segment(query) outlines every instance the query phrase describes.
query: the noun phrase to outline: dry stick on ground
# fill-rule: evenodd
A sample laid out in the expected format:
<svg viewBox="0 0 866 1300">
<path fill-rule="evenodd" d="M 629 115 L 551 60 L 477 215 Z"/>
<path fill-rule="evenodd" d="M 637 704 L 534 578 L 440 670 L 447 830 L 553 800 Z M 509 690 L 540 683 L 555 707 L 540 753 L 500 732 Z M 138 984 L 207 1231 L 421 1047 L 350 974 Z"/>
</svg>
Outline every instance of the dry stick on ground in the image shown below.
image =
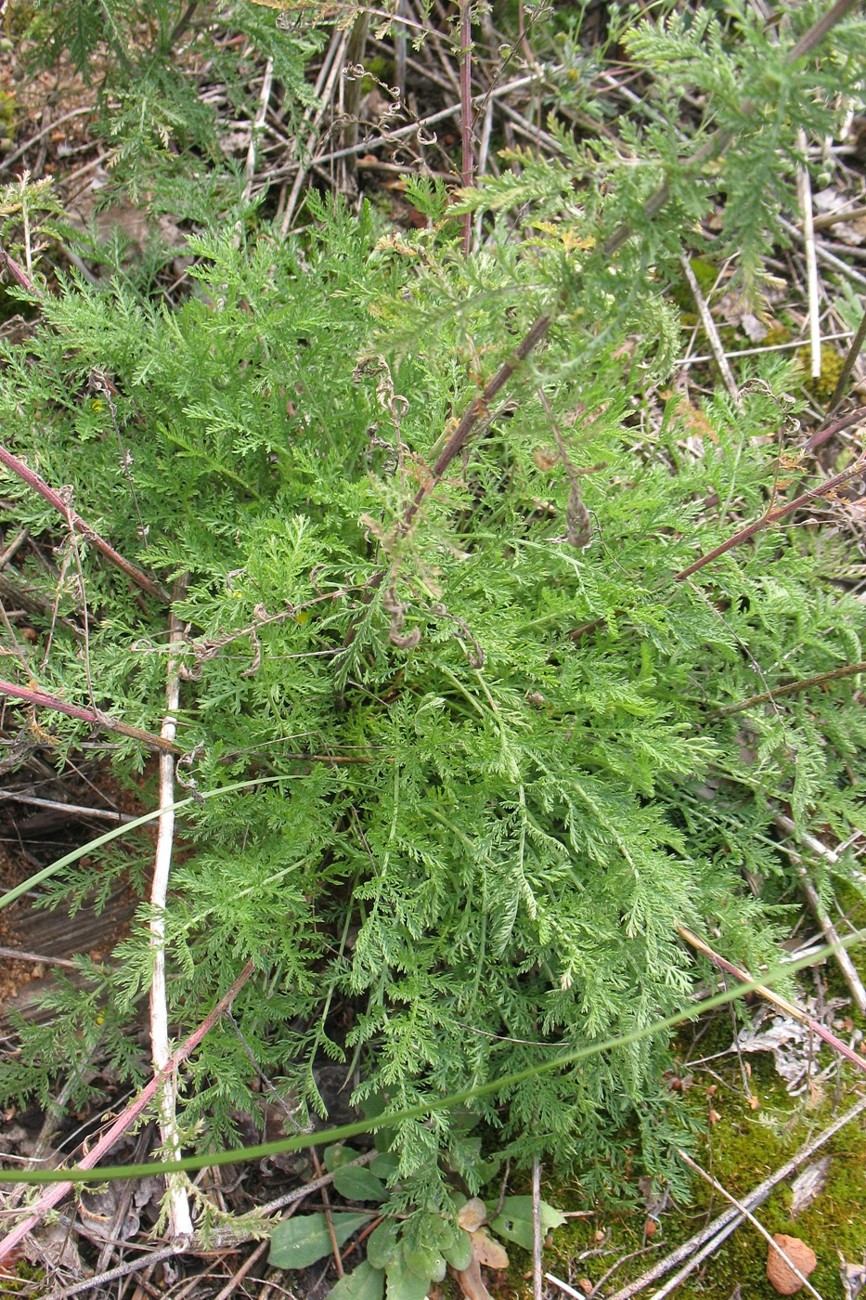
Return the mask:
<svg viewBox="0 0 866 1300">
<path fill-rule="evenodd" d="M 828 414 L 833 411 L 841 400 L 845 392 L 858 356 L 866 339 L 866 312 L 865 310 L 845 358 L 836 386 L 828 404 Z"/>
<path fill-rule="evenodd" d="M 472 95 L 472 53 L 471 0 L 459 0 L 460 20 L 460 42 L 459 61 L 461 116 L 461 147 L 462 151 L 461 180 L 463 188 L 468 190 L 473 186 L 474 170 Z M 471 250 L 472 229 L 472 212 L 466 212 L 463 216 L 463 253 L 467 258 Z"/>
<path fill-rule="evenodd" d="M 849 676 L 866 672 L 866 661 L 858 661 L 854 663 L 844 665 L 839 668 L 807 678 L 787 683 L 739 701 L 733 702 L 718 708 L 706 715 L 706 720 L 713 720 L 746 710 L 763 703 L 794 694 Z"/>
<path fill-rule="evenodd" d="M 362 153 L 373 149 L 391 144 L 439 122 L 460 115 L 460 104 L 456 103 L 407 125 L 363 141 L 349 148 L 338 149 L 317 157 L 313 161 L 320 165 L 353 154 Z M 473 97 L 472 102 L 473 106 L 485 106 L 489 99 L 498 99 L 516 90 L 541 81 L 548 81 L 562 70 L 556 66 L 545 73 L 535 73 L 521 77 Z"/>
<path fill-rule="evenodd" d="M 708 1255 L 714 1253 L 744 1220 L 743 1213 L 732 1208 L 725 1211 L 703 1229 L 655 1264 L 652 1268 L 616 1293 L 608 1300 L 628 1300 L 670 1273 L 673 1269 L 687 1261 L 686 1267 L 677 1276 L 681 1282 Z M 743 1208 L 753 1211 L 766 1201 L 776 1188 L 794 1174 L 814 1156 L 817 1151 L 847 1126 L 866 1112 L 866 1097 L 863 1097 L 848 1111 L 832 1123 L 740 1201 Z M 666 1287 L 663 1293 L 667 1294 L 672 1287 Z"/>
<path fill-rule="evenodd" d="M 866 276 L 862 275 L 820 243 L 816 242 L 815 249 L 818 259 L 822 261 L 862 288 L 866 286 Z M 800 228 L 780 217 L 780 224 L 785 231 L 802 243 L 804 242 L 804 233 Z"/>
<path fill-rule="evenodd" d="M 866 1014 L 866 991 L 858 973 L 845 948 L 841 946 L 841 940 L 835 926 L 823 906 L 805 867 L 798 855 L 794 855 L 802 881 L 804 894 L 828 942 L 834 945 L 834 956 L 860 1013 Z M 813 836 L 803 831 L 801 838 L 810 849 L 832 865 L 838 864 L 840 860 L 839 854 L 830 849 Z M 793 821 L 782 813 L 773 818 L 775 825 L 787 835 L 796 837 L 800 835 Z"/>
<path fill-rule="evenodd" d="M 176 1256 L 177 1252 L 172 1245 L 153 1252 L 148 1252 L 139 1257 L 63 1290 L 52 1297 L 52 1300 L 64 1300 L 108 1284 Z M 290 1217 L 305 1199 L 333 1182 L 334 1175 L 333 1171 L 264 1205 L 256 1207 L 256 1214 L 263 1222 L 272 1214 L 287 1206 L 291 1207 L 285 1218 Z M 208 1239 L 200 1243 L 202 1250 L 232 1249 L 255 1237 L 256 1231 L 244 1225 L 240 1227 L 222 1226 L 212 1229 Z M 353 1166 L 361 1166 L 371 1163 L 379 1153 L 375 1148 L 349 1163 Z M 269 1230 L 262 1226 L 262 1231 Z"/>
<path fill-rule="evenodd" d="M 165 959 L 165 913 L 175 825 L 174 756 L 170 752 L 161 754 L 159 761 L 159 800 L 160 812 L 151 895 L 150 945 L 153 957 L 153 971 L 150 995 L 150 1035 L 153 1064 L 157 1072 L 163 1072 L 170 1058 Z M 176 732 L 180 693 L 179 656 L 184 645 L 182 626 L 173 610 L 170 615 L 166 697 L 166 712 L 161 731 L 162 739 L 173 745 Z M 173 1075 L 167 1075 L 160 1089 L 158 1100 L 161 1142 L 168 1159 L 180 1159 L 181 1151 L 176 1116 L 176 1082 Z M 187 1242 L 194 1232 L 184 1174 L 173 1174 L 166 1178 L 172 1237 Z M 185 581 L 175 593 L 176 600 L 182 596 Z"/>
<path fill-rule="evenodd" d="M 44 692 L 20 686 L 0 679 L 0 694 L 23 701 L 36 707 L 46 708 L 131 738 L 158 752 L 180 755 L 184 752 L 182 748 L 148 732 L 121 722 L 97 711 L 70 704 L 58 697 Z"/>
<path fill-rule="evenodd" d="M 61 812 L 70 818 L 79 817 L 107 820 L 122 824 L 130 823 L 138 819 L 134 815 L 122 813 L 116 810 L 71 804 L 30 795 L 20 791 L 0 791 L 0 800 L 16 802 L 49 810 Z"/>
<path fill-rule="evenodd" d="M 6 449 L 0 445 L 0 462 L 26 483 L 63 516 L 71 530 L 84 537 L 106 558 L 143 590 L 163 603 L 168 603 L 168 593 L 160 584 L 122 556 L 74 510 L 65 496 L 48 485 L 39 475 Z"/>
<path fill-rule="evenodd" d="M 346 146 L 357 144 L 364 64 L 364 55 L 369 31 L 369 11 L 363 7 L 357 14 L 350 32 L 346 49 L 346 66 L 343 70 L 342 95 L 344 118 L 341 142 Z M 342 161 L 341 171 L 343 182 L 341 188 L 353 192 L 356 186 L 355 155 L 350 152 Z"/>
<path fill-rule="evenodd" d="M 254 121 L 251 125 L 250 136 L 245 167 L 245 185 L 243 193 L 244 200 L 248 201 L 251 196 L 257 160 L 258 144 L 266 121 L 273 83 L 273 73 L 274 67 L 273 58 L 268 58 L 265 67 L 259 105 Z"/>
<path fill-rule="evenodd" d="M 728 1192 L 722 1185 L 681 1149 L 676 1148 L 676 1153 L 683 1162 L 703 1179 L 738 1211 L 764 1238 L 799 1280 L 817 1300 L 822 1300 L 820 1294 L 802 1273 L 794 1262 L 757 1219 L 750 1210 Z"/>
<path fill-rule="evenodd" d="M 306 145 L 307 151 L 311 150 L 317 139 L 319 125 L 325 113 L 335 82 L 341 74 L 348 36 L 344 31 L 335 31 L 324 58 L 314 89 L 314 95 L 321 101 L 313 113 L 308 109 L 304 115 L 304 120 L 311 118 L 310 131 Z M 280 231 L 282 237 L 286 236 L 293 217 L 302 186 L 308 169 L 300 163 L 282 215 Z"/>
<path fill-rule="evenodd" d="M 253 973 L 254 965 L 249 961 L 227 993 L 220 999 L 209 1014 L 175 1051 L 162 1069 L 158 1071 L 97 1142 L 77 1163 L 77 1169 L 92 1169 L 129 1128 L 158 1094 L 163 1084 L 191 1054 L 233 1001 Z M 27 1217 L 0 1241 L 0 1262 L 4 1259 L 44 1217 L 73 1187 L 72 1182 L 58 1182 L 50 1185 L 33 1206 L 29 1207 Z M 177 1253 L 172 1246 L 170 1254 Z"/>
<path fill-rule="evenodd" d="M 689 286 L 714 357 L 726 387 L 738 409 L 742 409 L 742 400 L 719 336 L 716 326 L 695 275 L 689 258 L 685 255 L 680 258 L 680 264 Z"/>
<path fill-rule="evenodd" d="M 821 341 L 818 275 L 813 222 L 813 211 L 811 185 L 808 169 L 802 164 L 797 171 L 797 190 L 801 210 L 807 277 L 807 289 L 810 344 L 811 374 L 813 378 L 819 378 L 821 373 Z M 797 147 L 804 156 L 807 146 L 805 133 L 801 128 L 797 134 Z"/>
<path fill-rule="evenodd" d="M 784 1013 L 807 1027 L 837 1053 L 856 1066 L 858 1070 L 866 1072 L 866 1060 L 819 1022 L 795 1004 L 765 986 L 757 984 L 749 973 L 725 959 L 705 942 L 684 926 L 678 925 L 676 931 L 684 942 L 707 958 L 720 969 L 744 983 L 755 985 L 753 991 Z"/>
<path fill-rule="evenodd" d="M 266 1239 L 259 1243 L 237 1270 L 229 1281 L 215 1296 L 213 1300 L 227 1300 L 258 1261 L 270 1247 L 270 1240 Z"/>
<path fill-rule="evenodd" d="M 32 962 L 47 965 L 53 965 L 71 969 L 77 969 L 76 962 L 57 956 L 51 956 L 13 948 L 0 946 L 0 958 L 8 960 Z"/>
</svg>

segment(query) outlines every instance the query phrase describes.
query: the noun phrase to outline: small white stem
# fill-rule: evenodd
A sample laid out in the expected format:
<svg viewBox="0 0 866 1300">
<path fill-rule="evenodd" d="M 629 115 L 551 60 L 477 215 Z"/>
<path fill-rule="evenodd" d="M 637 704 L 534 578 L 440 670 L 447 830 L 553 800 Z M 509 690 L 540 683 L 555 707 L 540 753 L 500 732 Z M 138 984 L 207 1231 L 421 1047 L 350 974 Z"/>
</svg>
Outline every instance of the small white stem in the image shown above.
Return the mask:
<svg viewBox="0 0 866 1300">
<path fill-rule="evenodd" d="M 807 168 L 801 165 L 797 174 L 797 187 L 802 219 L 803 237 L 807 276 L 808 312 L 810 341 L 811 373 L 812 378 L 819 378 L 821 374 L 821 345 L 818 272 L 813 220 L 813 208 L 810 176 Z M 801 129 L 797 133 L 798 150 L 805 156 L 807 146 L 805 132 Z"/>
<path fill-rule="evenodd" d="M 160 813 L 151 896 L 152 918 L 150 925 L 153 971 L 150 999 L 150 1032 L 153 1063 L 156 1071 L 162 1070 L 170 1059 L 165 960 L 165 911 L 174 835 L 174 755 L 164 752 L 159 758 L 159 799 Z M 170 653 L 167 670 L 166 713 L 161 730 L 161 738 L 174 743 L 180 692 L 180 681 L 176 653 L 182 643 L 182 627 L 173 612 L 170 617 Z M 180 1158 L 181 1152 L 176 1119 L 176 1082 L 171 1075 L 160 1088 L 158 1096 L 159 1120 L 162 1145 L 168 1158 Z M 194 1231 L 184 1175 L 172 1175 L 167 1178 L 172 1234 L 173 1239 L 191 1237 Z"/>
</svg>

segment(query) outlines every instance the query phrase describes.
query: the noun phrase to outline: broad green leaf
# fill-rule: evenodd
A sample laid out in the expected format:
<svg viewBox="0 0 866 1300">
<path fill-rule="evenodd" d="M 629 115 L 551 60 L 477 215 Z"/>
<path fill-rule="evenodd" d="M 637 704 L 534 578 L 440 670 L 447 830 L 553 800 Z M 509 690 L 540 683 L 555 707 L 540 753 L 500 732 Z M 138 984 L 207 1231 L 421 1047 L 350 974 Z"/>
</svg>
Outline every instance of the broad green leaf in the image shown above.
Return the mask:
<svg viewBox="0 0 866 1300">
<path fill-rule="evenodd" d="M 399 1254 L 392 1264 L 386 1269 L 387 1287 L 386 1295 L 388 1300 L 426 1300 L 431 1279 L 421 1279 L 411 1272 L 403 1259 Z"/>
<path fill-rule="evenodd" d="M 446 1270 L 446 1261 L 442 1254 L 434 1247 L 421 1243 L 410 1246 L 404 1240 L 403 1247 L 403 1259 L 407 1269 L 418 1278 L 424 1281 L 440 1281 L 444 1278 Z"/>
<path fill-rule="evenodd" d="M 451 1242 L 441 1247 L 442 1253 L 448 1264 L 459 1271 L 468 1268 L 472 1258 L 473 1250 L 472 1240 L 469 1233 L 461 1229 L 457 1229 L 455 1236 Z"/>
<path fill-rule="evenodd" d="M 343 1143 L 336 1143 L 327 1147 L 323 1154 L 323 1162 L 327 1172 L 333 1172 L 337 1169 L 357 1159 L 362 1153 Z"/>
<path fill-rule="evenodd" d="M 369 1169 L 362 1166 L 344 1165 L 337 1168 L 334 1173 L 334 1185 L 340 1195 L 351 1201 L 384 1201 L 387 1197 L 387 1191 L 378 1177 Z"/>
<path fill-rule="evenodd" d="M 340 1279 L 328 1294 L 327 1300 L 382 1300 L 384 1292 L 385 1274 L 383 1270 L 372 1267 L 366 1259 L 352 1271 Z"/>
<path fill-rule="evenodd" d="M 367 1242 L 367 1259 L 373 1267 L 384 1268 L 391 1264 L 397 1257 L 399 1250 L 398 1236 L 399 1232 L 399 1223 L 394 1219 L 387 1219 L 373 1231 Z"/>
<path fill-rule="evenodd" d="M 502 1238 L 515 1243 L 530 1251 L 533 1246 L 533 1202 L 531 1196 L 505 1197 L 500 1215 L 490 1225 L 492 1231 Z M 566 1222 L 565 1216 L 547 1203 L 540 1201 L 540 1214 L 542 1235 Z"/>
<path fill-rule="evenodd" d="M 269 1264 L 274 1267 L 288 1269 L 304 1268 L 331 1254 L 332 1244 L 325 1215 L 321 1212 L 309 1215 L 293 1216 L 277 1226 L 272 1233 Z M 338 1245 L 342 1245 L 356 1232 L 370 1222 L 368 1214 L 335 1212 L 332 1216 L 334 1232 Z"/>
<path fill-rule="evenodd" d="M 371 1162 L 370 1169 L 380 1178 L 386 1182 L 397 1169 L 399 1162 L 397 1156 L 391 1152 L 382 1152 Z"/>
</svg>

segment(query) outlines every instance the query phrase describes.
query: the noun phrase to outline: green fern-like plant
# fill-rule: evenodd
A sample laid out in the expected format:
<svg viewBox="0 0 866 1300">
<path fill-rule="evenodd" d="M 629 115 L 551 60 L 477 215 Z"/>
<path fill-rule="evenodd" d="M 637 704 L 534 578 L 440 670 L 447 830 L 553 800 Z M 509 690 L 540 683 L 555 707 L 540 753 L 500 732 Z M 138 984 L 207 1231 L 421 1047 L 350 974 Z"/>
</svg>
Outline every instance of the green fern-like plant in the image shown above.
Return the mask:
<svg viewBox="0 0 866 1300">
<path fill-rule="evenodd" d="M 766 44 L 746 12 L 737 31 L 713 18 L 634 28 L 629 48 L 657 77 L 664 104 L 688 83 L 708 96 L 707 126 L 742 127 L 740 146 L 702 169 L 673 128 L 623 126 L 630 153 L 575 144 L 560 125 L 561 160 L 521 157 L 521 172 L 488 181 L 450 208 L 483 212 L 490 237 L 472 259 L 460 255 L 442 193 L 417 181 L 411 192 L 430 217 L 429 229 L 396 236 L 372 210 L 310 196 L 306 231 L 283 241 L 262 216 L 189 239 L 195 289 L 177 307 L 151 301 L 127 280 L 94 285 L 73 274 L 40 302 L 41 325 L 24 344 L 2 344 L 0 424 L 17 452 L 54 485 L 74 484 L 75 509 L 130 559 L 174 585 L 173 612 L 185 628 L 178 737 L 199 790 L 212 791 L 257 773 L 284 779 L 196 806 L 174 871 L 166 927 L 172 1019 L 179 1034 L 201 1020 L 248 959 L 258 971 L 187 1068 L 183 1123 L 207 1149 L 239 1140 L 238 1114 L 258 1114 L 249 1054 L 297 1114 L 323 1113 L 322 1063 L 343 1062 L 355 1105 L 410 1107 L 652 1023 L 684 1004 L 700 975 L 677 930 L 711 931 L 727 957 L 757 969 L 775 954 L 794 880 L 773 826 L 782 811 L 802 830 L 815 820 L 840 843 L 864 822 L 848 773 L 866 744 L 862 710 L 845 678 L 773 699 L 773 690 L 862 660 L 863 604 L 830 585 L 796 529 L 765 528 L 685 580 L 691 563 L 798 487 L 778 475 L 778 436 L 791 420 L 790 369 L 766 360 L 744 379 L 740 405 L 716 394 L 698 410 L 651 388 L 677 355 L 677 318 L 667 293 L 683 237 L 718 189 L 728 196 L 728 232 L 754 281 L 790 171 L 795 99 L 815 130 L 829 121 L 829 86 L 850 73 L 845 41 L 863 41 L 862 23 L 847 23 L 819 67 Z M 455 1179 L 475 1194 L 497 1160 L 554 1158 L 577 1168 L 588 1198 L 624 1177 L 637 1139 L 644 1170 L 680 1182 L 669 1153 L 683 1123 L 663 1082 L 668 1045 L 648 1038 L 624 1052 L 527 1079 L 473 1104 L 485 1142 L 468 1140 L 464 1114 L 403 1122 L 393 1137 L 392 1211 L 451 1215 Z M 21 666 L 42 689 L 158 733 L 167 665 L 167 610 L 106 566 L 86 539 L 65 536 L 42 502 L 6 477 L 7 518 L 66 549 L 80 582 L 66 585 L 25 559 L 24 577 L 59 605 L 48 657 L 20 645 Z M 150 979 L 145 905 L 104 992 L 114 1015 L 132 1014 Z M 22 1058 L 0 1084 L 2 1100 L 45 1094 L 45 1053 L 30 1067 L 35 1030 L 24 1028 Z M 120 737 L 110 751 L 118 771 L 149 784 L 141 745 Z M 46 722 L 61 752 L 83 738 L 82 723 L 50 713 Z M 479 417 L 456 455 L 447 450 L 467 406 Z M 509 382 L 484 406 L 478 394 L 502 366 Z M 94 388 L 94 374 L 111 377 L 111 398 Z"/>
</svg>

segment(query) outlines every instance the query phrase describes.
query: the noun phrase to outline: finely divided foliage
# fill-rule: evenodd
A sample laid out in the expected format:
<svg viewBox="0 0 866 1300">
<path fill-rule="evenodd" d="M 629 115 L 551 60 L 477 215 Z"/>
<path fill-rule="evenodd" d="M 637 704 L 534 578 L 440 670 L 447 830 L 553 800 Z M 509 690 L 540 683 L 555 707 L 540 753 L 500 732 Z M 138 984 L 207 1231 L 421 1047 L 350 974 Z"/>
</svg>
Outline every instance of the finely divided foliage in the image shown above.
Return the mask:
<svg viewBox="0 0 866 1300">
<path fill-rule="evenodd" d="M 433 217 L 428 229 L 395 234 L 373 211 L 310 196 L 304 231 L 283 240 L 254 207 L 189 238 L 195 290 L 174 308 L 117 274 L 94 285 L 74 274 L 37 300 L 41 321 L 24 344 L 4 344 L 0 404 L 4 440 L 52 485 L 73 484 L 75 509 L 127 556 L 174 588 L 174 609 L 186 628 L 178 738 L 199 791 L 259 774 L 287 779 L 199 805 L 183 828 L 166 922 L 172 1019 L 180 1039 L 251 958 L 259 971 L 187 1067 L 182 1123 L 203 1149 L 238 1140 L 238 1116 L 258 1111 L 249 1054 L 303 1117 L 323 1110 L 318 1070 L 329 1058 L 345 1064 L 348 1091 L 364 1106 L 407 1105 L 518 1070 L 555 1052 L 644 1026 L 684 1004 L 700 973 L 677 939 L 678 925 L 713 934 L 729 958 L 757 968 L 772 957 L 793 875 L 772 839 L 777 812 L 845 841 L 864 820 L 848 775 L 866 743 L 866 722 L 846 680 L 725 714 L 723 706 L 862 659 L 863 604 L 824 581 L 801 518 L 758 534 L 684 582 L 676 574 L 798 484 L 791 369 L 765 361 L 743 385 L 740 408 L 720 394 L 698 411 L 672 395 L 662 411 L 648 384 L 669 372 L 679 341 L 670 277 L 696 222 L 724 195 L 723 255 L 740 250 L 746 289 L 756 293 L 779 207 L 789 202 L 797 126 L 824 132 L 866 40 L 862 21 L 843 22 L 813 56 L 791 65 L 786 54 L 820 9 L 800 5 L 768 36 L 746 6 L 630 26 L 626 46 L 654 78 L 656 119 L 624 125 L 619 142 L 577 146 L 554 119 L 559 159 L 524 155 L 451 209 L 436 185 L 414 181 L 411 197 Z M 429 1211 L 447 1206 L 452 1171 L 474 1192 L 492 1168 L 481 1155 L 573 1163 L 589 1196 L 607 1187 L 639 1148 L 642 1167 L 663 1176 L 681 1122 L 662 1084 L 668 1048 L 656 1040 L 518 1085 L 476 1103 L 486 1136 L 467 1136 L 467 1114 L 405 1124 L 394 1137 L 400 1206 Z M 85 539 L 62 535 L 43 503 L 6 477 L 6 517 L 56 541 L 58 578 L 32 569 L 26 580 L 58 603 L 49 653 L 21 644 L 22 667 L 42 688 L 158 733 L 167 661 L 166 611 L 105 565 Z M 150 964 L 145 907 L 108 974 L 82 962 L 90 995 L 57 989 L 52 1025 L 21 1029 L 28 1049 L 0 1075 L 2 1098 L 46 1097 L 61 1045 L 75 1026 L 125 1079 L 143 1068 L 120 1031 L 147 988 Z M 553 324 L 415 514 L 410 509 L 456 420 L 544 311 Z M 686 88 L 706 97 L 705 131 L 680 139 L 675 105 Z M 102 864 L 72 868 L 49 891 L 55 906 L 98 885 Z M 485 213 L 489 238 L 464 262 L 454 211 Z M 112 761 L 127 775 L 143 772 L 146 754 L 134 741 L 113 738 Z M 62 754 L 87 733 L 73 718 L 44 719 Z M 696 149 L 716 126 L 735 135 L 719 159 L 694 163 Z M 670 203 L 651 219 L 644 207 L 664 181 Z M 624 221 L 635 233 L 612 255 L 605 244 Z"/>
</svg>

